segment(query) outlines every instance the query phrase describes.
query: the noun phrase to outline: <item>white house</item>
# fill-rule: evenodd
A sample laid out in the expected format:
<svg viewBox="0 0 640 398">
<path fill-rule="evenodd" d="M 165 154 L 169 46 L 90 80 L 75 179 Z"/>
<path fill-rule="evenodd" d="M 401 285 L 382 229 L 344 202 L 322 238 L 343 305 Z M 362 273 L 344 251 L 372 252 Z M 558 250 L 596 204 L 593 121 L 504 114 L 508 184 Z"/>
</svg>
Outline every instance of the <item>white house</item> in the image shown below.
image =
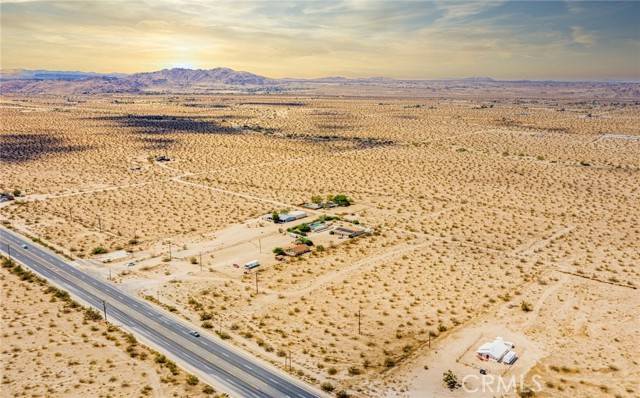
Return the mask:
<svg viewBox="0 0 640 398">
<path fill-rule="evenodd" d="M 279 217 L 280 221 L 285 223 L 293 221 L 307 217 L 307 213 L 303 211 L 292 211 L 292 212 L 280 214 Z"/>
<path fill-rule="evenodd" d="M 502 337 L 498 337 L 492 342 L 486 343 L 480 346 L 476 352 L 479 359 L 484 360 L 493 360 L 497 362 L 502 362 L 508 364 L 512 364 L 517 359 L 517 355 L 512 350 L 515 346 L 510 342 L 504 341 Z"/>
<path fill-rule="evenodd" d="M 290 222 L 307 217 L 307 213 L 303 211 L 291 211 L 293 212 L 286 213 L 282 213 L 278 214 L 279 222 L 284 223 Z M 273 214 L 271 213 L 266 215 L 262 218 L 266 221 L 273 221 Z"/>
</svg>

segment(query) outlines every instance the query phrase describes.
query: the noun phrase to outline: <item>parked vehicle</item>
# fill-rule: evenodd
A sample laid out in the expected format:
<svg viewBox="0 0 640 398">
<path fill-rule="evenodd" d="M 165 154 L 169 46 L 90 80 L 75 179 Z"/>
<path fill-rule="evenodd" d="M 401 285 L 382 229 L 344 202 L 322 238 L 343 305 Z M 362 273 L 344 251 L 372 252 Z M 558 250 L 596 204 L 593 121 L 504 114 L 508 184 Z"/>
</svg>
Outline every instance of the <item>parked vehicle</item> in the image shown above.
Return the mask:
<svg viewBox="0 0 640 398">
<path fill-rule="evenodd" d="M 250 270 L 260 266 L 260 262 L 258 260 L 254 260 L 245 264 L 244 267 L 245 269 Z"/>
</svg>

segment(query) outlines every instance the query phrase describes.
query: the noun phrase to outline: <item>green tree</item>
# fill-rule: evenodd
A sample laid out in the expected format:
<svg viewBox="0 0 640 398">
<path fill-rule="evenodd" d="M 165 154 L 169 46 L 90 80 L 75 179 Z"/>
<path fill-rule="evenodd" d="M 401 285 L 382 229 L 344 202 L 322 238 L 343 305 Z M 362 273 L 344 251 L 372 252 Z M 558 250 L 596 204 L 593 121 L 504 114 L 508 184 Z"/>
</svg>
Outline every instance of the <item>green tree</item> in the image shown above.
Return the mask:
<svg viewBox="0 0 640 398">
<path fill-rule="evenodd" d="M 272 218 L 274 223 L 276 223 L 280 222 L 280 221 L 279 213 L 276 211 L 273 212 L 272 213 Z"/>
<path fill-rule="evenodd" d="M 443 381 L 447 388 L 451 390 L 454 390 L 462 386 L 458 379 L 458 378 L 455 373 L 454 374 L 451 370 L 447 370 L 447 371 L 443 373 Z"/>
<path fill-rule="evenodd" d="M 314 245 L 312 241 L 310 239 L 301 236 L 296 239 L 296 242 L 307 245 L 308 246 L 312 246 Z"/>
<path fill-rule="evenodd" d="M 333 202 L 334 202 L 340 206 L 347 206 L 351 205 L 352 202 L 351 201 L 347 196 L 343 194 L 340 194 L 333 197 Z"/>
</svg>

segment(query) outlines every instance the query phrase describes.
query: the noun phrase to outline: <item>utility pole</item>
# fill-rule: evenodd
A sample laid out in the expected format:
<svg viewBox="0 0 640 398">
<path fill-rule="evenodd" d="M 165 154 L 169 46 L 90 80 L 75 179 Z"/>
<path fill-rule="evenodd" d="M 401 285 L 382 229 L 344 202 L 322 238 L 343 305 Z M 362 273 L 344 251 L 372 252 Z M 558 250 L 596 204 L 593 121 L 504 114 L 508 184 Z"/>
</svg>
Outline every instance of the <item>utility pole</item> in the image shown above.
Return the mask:
<svg viewBox="0 0 640 398">
<path fill-rule="evenodd" d="M 431 348 L 431 332 L 429 332 L 428 335 L 428 347 Z"/>
<path fill-rule="evenodd" d="M 202 252 L 200 252 L 199 255 L 199 261 L 200 267 L 201 273 L 203 269 L 202 258 Z"/>
<path fill-rule="evenodd" d="M 109 280 L 111 281 L 112 280 L 111 267 L 109 267 Z"/>
<path fill-rule="evenodd" d="M 105 322 L 108 322 L 107 317 L 107 312 L 106 301 L 104 300 L 102 300 L 103 305 L 103 309 L 104 313 Z"/>
<path fill-rule="evenodd" d="M 98 215 L 98 224 L 100 232 L 102 232 L 101 221 L 101 219 Z"/>
<path fill-rule="evenodd" d="M 291 353 L 290 349 L 288 353 L 289 355 L 289 371 L 291 371 L 292 367 L 292 362 Z"/>
<path fill-rule="evenodd" d="M 73 221 L 72 212 L 72 211 L 71 207 L 68 208 L 69 212 L 69 217 L 70 221 Z"/>
<path fill-rule="evenodd" d="M 8 253 L 8 257 L 10 261 L 11 259 L 11 248 L 10 244 L 7 244 Z"/>
<path fill-rule="evenodd" d="M 358 334 L 361 335 L 361 309 L 359 305 L 358 312 Z"/>
<path fill-rule="evenodd" d="M 256 270 L 255 275 L 256 292 L 256 296 L 259 292 L 258 287 L 258 270 Z"/>
</svg>

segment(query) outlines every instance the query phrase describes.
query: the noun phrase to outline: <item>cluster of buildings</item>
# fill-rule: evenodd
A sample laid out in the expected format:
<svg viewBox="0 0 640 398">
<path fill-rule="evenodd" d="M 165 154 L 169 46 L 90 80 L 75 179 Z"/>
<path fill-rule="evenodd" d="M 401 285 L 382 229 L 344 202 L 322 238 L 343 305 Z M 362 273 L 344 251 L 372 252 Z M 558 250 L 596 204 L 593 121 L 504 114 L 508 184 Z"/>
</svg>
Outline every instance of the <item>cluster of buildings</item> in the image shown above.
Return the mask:
<svg viewBox="0 0 640 398">
<path fill-rule="evenodd" d="M 306 237 L 307 233 L 320 233 L 328 230 L 330 235 L 336 235 L 341 238 L 355 238 L 371 232 L 370 229 L 352 227 L 339 225 L 335 226 L 332 220 L 341 219 L 336 216 L 324 215 L 308 223 L 302 223 L 287 229 L 290 236 L 296 239 L 295 243 L 283 248 L 275 248 L 276 259 L 283 260 L 287 257 L 295 257 L 300 256 L 311 251 L 312 242 Z M 308 215 L 305 211 L 297 210 L 276 212 L 263 216 L 263 220 L 279 224 L 292 222 L 306 218 Z M 305 206 L 310 208 L 335 207 L 340 205 L 332 202 L 326 202 L 313 206 Z M 248 264 L 244 267 L 249 270 L 258 266 L 253 264 Z"/>
</svg>

